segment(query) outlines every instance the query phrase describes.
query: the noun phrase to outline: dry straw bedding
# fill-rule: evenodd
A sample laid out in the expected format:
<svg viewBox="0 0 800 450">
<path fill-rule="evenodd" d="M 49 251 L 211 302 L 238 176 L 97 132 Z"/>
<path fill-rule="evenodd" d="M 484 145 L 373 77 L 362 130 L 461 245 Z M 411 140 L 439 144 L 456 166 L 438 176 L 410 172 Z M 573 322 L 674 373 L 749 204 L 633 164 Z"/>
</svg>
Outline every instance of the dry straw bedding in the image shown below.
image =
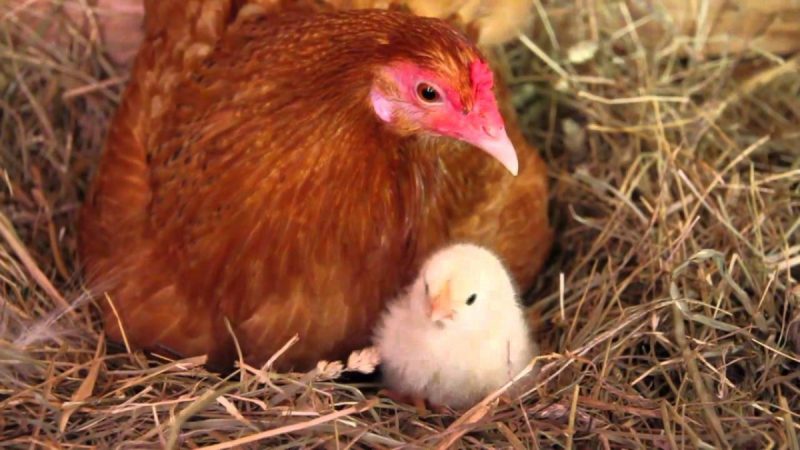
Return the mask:
<svg viewBox="0 0 800 450">
<path fill-rule="evenodd" d="M 205 371 L 196 359 L 177 361 L 127 351 L 104 340 L 94 303 L 83 298 L 75 256 L 75 216 L 125 78 L 125 69 L 108 61 L 97 33 L 84 33 L 59 15 L 51 19 L 62 40 L 42 39 L 34 22 L 10 20 L 26 2 L 0 3 L 0 201 L 0 442 L 13 447 L 205 447 L 343 448 L 456 446 L 466 448 L 651 447 L 668 448 L 798 448 L 800 421 L 800 79 L 797 56 L 779 55 L 751 46 L 738 53 L 705 55 L 691 30 L 674 30 L 645 41 L 640 28 L 666 19 L 656 13 L 635 19 L 619 2 L 540 2 L 535 34 L 503 51 L 524 126 L 549 163 L 558 243 L 545 274 L 530 296 L 544 349 L 537 384 L 523 396 L 510 402 L 491 398 L 465 414 L 432 414 L 420 417 L 414 409 L 375 398 L 375 381 L 337 379 L 342 364 L 324 364 L 311 373 L 280 374 L 248 366 L 224 376 Z"/>
</svg>

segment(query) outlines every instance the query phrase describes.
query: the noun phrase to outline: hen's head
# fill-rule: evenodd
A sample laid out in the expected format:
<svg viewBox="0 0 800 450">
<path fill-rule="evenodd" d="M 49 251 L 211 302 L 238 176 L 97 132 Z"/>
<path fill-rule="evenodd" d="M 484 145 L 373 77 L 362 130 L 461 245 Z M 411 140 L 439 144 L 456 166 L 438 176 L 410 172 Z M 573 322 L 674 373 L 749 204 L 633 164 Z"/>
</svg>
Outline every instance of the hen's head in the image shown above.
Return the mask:
<svg viewBox="0 0 800 450">
<path fill-rule="evenodd" d="M 371 104 L 377 116 L 398 134 L 407 135 L 418 133 L 452 138 L 469 143 L 483 150 L 496 159 L 514 175 L 518 173 L 518 162 L 515 150 L 506 132 L 493 90 L 493 73 L 477 49 L 445 23 L 431 20 L 422 28 L 407 29 L 386 45 L 392 48 L 392 55 L 379 66 L 370 93 Z"/>
</svg>

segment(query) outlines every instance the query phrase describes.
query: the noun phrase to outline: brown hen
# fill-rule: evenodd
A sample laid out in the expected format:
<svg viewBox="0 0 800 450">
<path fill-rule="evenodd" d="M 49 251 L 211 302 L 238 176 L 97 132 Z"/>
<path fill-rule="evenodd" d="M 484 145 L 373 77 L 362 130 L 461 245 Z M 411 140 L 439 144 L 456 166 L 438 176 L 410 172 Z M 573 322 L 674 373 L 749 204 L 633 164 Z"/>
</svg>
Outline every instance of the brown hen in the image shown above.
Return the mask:
<svg viewBox="0 0 800 450">
<path fill-rule="evenodd" d="M 146 34 L 81 215 L 81 255 L 90 288 L 109 299 L 102 301 L 106 330 L 115 341 L 125 339 L 134 346 L 186 356 L 208 354 L 212 363 L 229 364 L 235 356 L 234 335 L 247 361 L 261 365 L 295 335 L 301 339 L 277 360 L 278 369 L 304 369 L 321 359 L 339 358 L 369 342 L 371 329 L 384 304 L 412 279 L 422 260 L 443 245 L 465 239 L 491 248 L 504 258 L 522 289 L 530 286 L 550 249 L 545 165 L 520 133 L 504 87 L 494 86 L 507 128 L 493 125 L 491 77 L 482 76 L 483 61 L 479 51 L 445 22 L 386 11 L 325 12 L 313 8 L 240 8 L 239 1 L 146 1 Z M 519 158 L 519 176 L 513 177 L 513 153 L 498 143 L 507 134 Z M 440 96 L 428 103 L 428 86 Z M 432 84 L 413 81 L 428 73 Z M 417 82 L 408 94 L 406 82 Z"/>
</svg>

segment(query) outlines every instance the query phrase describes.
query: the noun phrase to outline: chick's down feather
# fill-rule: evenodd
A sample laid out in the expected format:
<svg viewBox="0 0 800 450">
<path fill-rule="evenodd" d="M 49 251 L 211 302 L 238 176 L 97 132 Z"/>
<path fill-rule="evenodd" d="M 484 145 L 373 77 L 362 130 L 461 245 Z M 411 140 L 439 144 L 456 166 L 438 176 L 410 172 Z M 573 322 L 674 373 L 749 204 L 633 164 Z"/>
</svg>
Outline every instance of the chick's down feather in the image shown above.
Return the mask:
<svg viewBox="0 0 800 450">
<path fill-rule="evenodd" d="M 425 262 L 417 278 L 407 291 L 389 305 L 375 332 L 374 345 L 378 351 L 386 384 L 392 391 L 414 398 L 424 398 L 436 405 L 463 408 L 469 407 L 510 381 L 524 369 L 538 350 L 531 337 L 511 279 L 496 255 L 484 248 L 469 244 L 457 244 L 440 250 Z"/>
</svg>

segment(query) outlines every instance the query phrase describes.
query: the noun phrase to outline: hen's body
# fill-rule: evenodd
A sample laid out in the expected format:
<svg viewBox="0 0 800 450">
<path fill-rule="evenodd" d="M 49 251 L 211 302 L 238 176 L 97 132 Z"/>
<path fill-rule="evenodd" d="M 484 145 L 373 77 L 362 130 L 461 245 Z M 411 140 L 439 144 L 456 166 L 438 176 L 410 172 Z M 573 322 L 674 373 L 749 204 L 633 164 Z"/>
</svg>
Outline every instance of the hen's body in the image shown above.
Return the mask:
<svg viewBox="0 0 800 450">
<path fill-rule="evenodd" d="M 278 361 L 281 368 L 303 368 L 322 358 L 337 358 L 369 342 L 370 330 L 384 304 L 412 279 L 422 259 L 452 240 L 470 240 L 493 248 L 508 263 L 518 283 L 526 288 L 538 271 L 549 248 L 545 168 L 533 149 L 525 144 L 511 111 L 504 111 L 508 132 L 518 152 L 521 173 L 515 178 L 485 154 L 455 140 L 398 136 L 386 130 L 366 103 L 371 78 L 363 67 L 380 62 L 382 45 L 396 33 L 415 34 L 421 42 L 437 34 L 420 19 L 394 13 L 367 11 L 321 15 L 308 12 L 272 14 L 233 22 L 234 7 L 227 1 L 207 1 L 183 7 L 183 2 L 148 3 L 147 34 L 118 114 L 113 123 L 99 170 L 82 213 L 81 252 L 90 285 L 108 292 L 114 308 L 105 305 L 105 323 L 111 338 L 121 339 L 120 323 L 129 342 L 148 349 L 167 349 L 182 355 L 209 354 L 213 362 L 227 363 L 234 355 L 233 340 L 223 321 L 228 318 L 246 359 L 261 364 L 297 333 L 301 340 Z"/>
</svg>

